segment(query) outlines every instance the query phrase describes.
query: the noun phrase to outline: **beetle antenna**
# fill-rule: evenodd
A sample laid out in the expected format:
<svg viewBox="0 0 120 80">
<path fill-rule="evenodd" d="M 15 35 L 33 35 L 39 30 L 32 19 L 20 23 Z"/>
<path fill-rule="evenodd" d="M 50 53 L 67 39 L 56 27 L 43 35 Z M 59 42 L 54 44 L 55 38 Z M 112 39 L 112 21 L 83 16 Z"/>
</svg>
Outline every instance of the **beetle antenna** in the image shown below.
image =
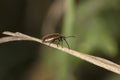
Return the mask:
<svg viewBox="0 0 120 80">
<path fill-rule="evenodd" d="M 68 36 L 64 38 L 76 37 L 77 36 Z"/>
</svg>

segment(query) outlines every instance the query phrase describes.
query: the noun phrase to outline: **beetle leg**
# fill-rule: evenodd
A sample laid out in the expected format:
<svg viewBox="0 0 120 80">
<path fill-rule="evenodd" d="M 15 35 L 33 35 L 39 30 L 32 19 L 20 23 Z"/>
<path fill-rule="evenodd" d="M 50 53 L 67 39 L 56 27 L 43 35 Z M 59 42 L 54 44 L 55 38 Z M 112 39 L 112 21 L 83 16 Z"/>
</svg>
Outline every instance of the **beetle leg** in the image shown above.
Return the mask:
<svg viewBox="0 0 120 80">
<path fill-rule="evenodd" d="M 63 38 L 60 39 L 61 43 L 61 47 L 63 48 Z"/>
<path fill-rule="evenodd" d="M 58 39 L 57 46 L 58 48 L 58 46 L 61 41 L 62 40 Z"/>
<path fill-rule="evenodd" d="M 49 47 L 50 45 L 50 44 L 55 42 L 55 40 L 53 40 L 49 42 Z"/>
<path fill-rule="evenodd" d="M 70 49 L 70 47 L 66 39 L 64 37 L 63 39 L 66 43 L 69 49 Z"/>
</svg>

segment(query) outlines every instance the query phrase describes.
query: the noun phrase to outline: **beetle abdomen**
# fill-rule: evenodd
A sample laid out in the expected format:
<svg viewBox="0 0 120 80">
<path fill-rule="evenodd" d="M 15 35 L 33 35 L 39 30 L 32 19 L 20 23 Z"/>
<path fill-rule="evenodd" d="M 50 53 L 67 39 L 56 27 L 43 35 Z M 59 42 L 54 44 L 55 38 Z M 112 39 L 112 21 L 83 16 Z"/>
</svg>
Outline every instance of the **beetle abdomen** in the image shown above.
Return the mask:
<svg viewBox="0 0 120 80">
<path fill-rule="evenodd" d="M 54 40 L 58 39 L 62 36 L 58 33 L 53 33 L 55 34 L 50 34 L 43 37 L 42 40 L 44 42 L 50 42 Z"/>
</svg>

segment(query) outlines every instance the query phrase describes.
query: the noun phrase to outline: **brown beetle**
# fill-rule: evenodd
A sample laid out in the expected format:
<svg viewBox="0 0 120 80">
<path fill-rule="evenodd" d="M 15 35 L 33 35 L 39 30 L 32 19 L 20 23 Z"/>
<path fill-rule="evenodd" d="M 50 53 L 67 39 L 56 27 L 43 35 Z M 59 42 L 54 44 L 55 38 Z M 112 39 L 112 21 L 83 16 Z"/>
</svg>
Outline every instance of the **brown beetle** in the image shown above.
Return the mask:
<svg viewBox="0 0 120 80">
<path fill-rule="evenodd" d="M 70 36 L 66 37 L 58 33 L 52 33 L 54 34 L 49 34 L 45 36 L 43 36 L 42 41 L 42 42 L 46 42 L 55 43 L 53 42 L 58 41 L 57 43 L 57 47 L 60 41 L 61 42 L 65 41 L 69 49 L 70 49 L 70 47 L 66 39 L 66 38 L 70 37 L 74 37 L 75 36 Z"/>
</svg>

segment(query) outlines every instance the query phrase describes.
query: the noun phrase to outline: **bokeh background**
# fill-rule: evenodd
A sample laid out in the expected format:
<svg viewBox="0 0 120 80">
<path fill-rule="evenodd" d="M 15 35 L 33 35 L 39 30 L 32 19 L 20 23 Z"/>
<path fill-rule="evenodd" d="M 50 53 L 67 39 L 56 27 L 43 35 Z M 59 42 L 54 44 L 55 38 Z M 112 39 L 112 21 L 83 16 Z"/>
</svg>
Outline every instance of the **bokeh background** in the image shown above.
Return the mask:
<svg viewBox="0 0 120 80">
<path fill-rule="evenodd" d="M 67 39 L 71 49 L 88 54 L 99 56 L 120 64 L 120 27 L 120 0 L 0 0 L 0 35 L 2 38 L 2 32 L 4 31 L 21 32 L 26 34 L 32 36 L 39 38 L 47 34 L 58 32 L 66 36 L 76 36 L 75 38 L 71 38 Z M 116 74 L 106 70 L 72 56 L 55 49 L 39 44 L 35 42 L 25 41 L 12 42 L 0 44 L 0 80 L 120 80 L 120 76 Z"/>
</svg>

